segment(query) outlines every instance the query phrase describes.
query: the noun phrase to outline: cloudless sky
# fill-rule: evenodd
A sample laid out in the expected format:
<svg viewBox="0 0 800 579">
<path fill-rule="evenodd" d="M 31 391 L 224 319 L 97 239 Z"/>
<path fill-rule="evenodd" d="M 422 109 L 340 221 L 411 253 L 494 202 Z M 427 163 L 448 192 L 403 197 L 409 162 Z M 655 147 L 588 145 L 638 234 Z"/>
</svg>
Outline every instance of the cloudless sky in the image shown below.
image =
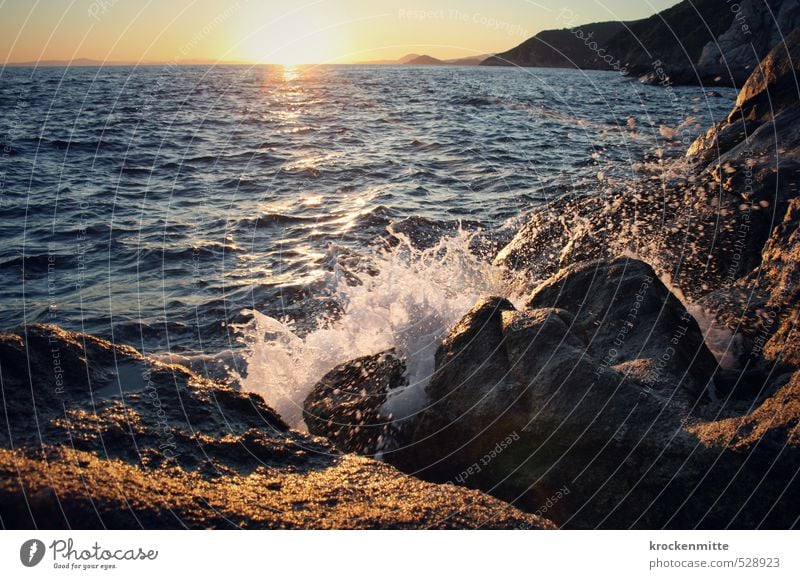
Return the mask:
<svg viewBox="0 0 800 579">
<path fill-rule="evenodd" d="M 84 58 L 114 61 L 237 61 L 283 63 L 349 62 L 400 57 L 408 52 L 426 53 L 443 59 L 503 51 L 544 29 L 569 27 L 589 22 L 643 18 L 674 4 L 677 0 L 201 0 L 0 0 L 0 62 L 11 62 Z"/>
</svg>

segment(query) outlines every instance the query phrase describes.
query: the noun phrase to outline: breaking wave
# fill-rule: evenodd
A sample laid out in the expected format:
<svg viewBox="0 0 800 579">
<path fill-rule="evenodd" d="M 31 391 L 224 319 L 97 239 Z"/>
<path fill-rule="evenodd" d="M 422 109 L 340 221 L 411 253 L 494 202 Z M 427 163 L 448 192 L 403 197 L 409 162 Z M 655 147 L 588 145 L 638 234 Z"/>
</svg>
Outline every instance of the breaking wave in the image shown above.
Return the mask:
<svg viewBox="0 0 800 579">
<path fill-rule="evenodd" d="M 315 329 L 303 335 L 293 320 L 275 318 L 253 310 L 244 311 L 251 319 L 237 328 L 247 349 L 244 358 L 247 365 L 247 376 L 236 376 L 244 389 L 257 392 L 293 427 L 303 428 L 302 407 L 305 398 L 319 379 L 336 366 L 355 358 L 391 349 L 406 363 L 408 384 L 403 390 L 392 394 L 386 404 L 395 417 L 401 417 L 415 410 L 434 369 L 434 354 L 441 340 L 449 330 L 474 304 L 482 294 L 508 295 L 504 272 L 476 255 L 471 249 L 476 233 L 459 229 L 456 234 L 442 238 L 432 247 L 420 250 L 404 233 L 392 232 L 399 243 L 393 247 L 377 249 L 367 258 L 354 265 L 351 260 L 342 259 L 332 250 L 333 271 L 329 275 L 329 287 L 338 312 L 319 317 Z"/>
</svg>

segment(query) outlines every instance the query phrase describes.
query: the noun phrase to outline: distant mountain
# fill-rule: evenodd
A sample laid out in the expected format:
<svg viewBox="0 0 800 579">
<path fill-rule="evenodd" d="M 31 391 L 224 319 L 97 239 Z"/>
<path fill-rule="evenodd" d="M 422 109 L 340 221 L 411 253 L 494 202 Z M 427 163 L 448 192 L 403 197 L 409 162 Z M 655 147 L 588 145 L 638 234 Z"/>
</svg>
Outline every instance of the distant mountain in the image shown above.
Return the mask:
<svg viewBox="0 0 800 579">
<path fill-rule="evenodd" d="M 91 67 L 114 66 L 165 66 L 172 63 L 157 61 L 105 61 L 83 58 L 69 60 L 47 60 L 5 63 L 1 66 L 10 67 Z M 237 65 L 250 64 L 245 61 L 231 61 L 219 62 L 209 59 L 183 59 L 176 63 L 179 65 L 189 66 L 196 65 Z"/>
<path fill-rule="evenodd" d="M 411 53 L 404 56 L 398 59 L 381 59 L 365 61 L 360 61 L 355 64 L 363 65 L 397 65 L 406 64 L 420 57 L 420 54 Z"/>
<path fill-rule="evenodd" d="M 421 55 L 414 53 L 410 53 L 398 59 L 397 58 L 397 63 L 400 64 L 407 64 L 421 57 Z"/>
<path fill-rule="evenodd" d="M 474 65 L 479 65 L 488 58 L 492 57 L 492 54 L 483 54 L 453 59 L 446 59 L 444 62 L 448 64 L 465 66 Z"/>
<path fill-rule="evenodd" d="M 433 57 L 428 55 L 421 55 L 407 61 L 403 64 L 412 65 L 445 65 L 449 63 Z"/>
<path fill-rule="evenodd" d="M 555 67 L 607 70 L 615 70 L 648 76 L 650 81 L 659 82 L 667 79 L 674 84 L 693 84 L 699 81 L 723 84 L 740 84 L 776 41 L 800 24 L 800 0 L 744 0 L 735 5 L 723 0 L 685 0 L 648 18 L 625 22 L 606 22 L 572 26 L 564 29 L 543 31 L 519 45 L 486 60 L 481 64 L 498 66 Z"/>
<path fill-rule="evenodd" d="M 398 59 L 384 59 L 358 62 L 357 64 L 366 65 L 457 65 L 461 66 L 478 65 L 491 55 L 487 54 L 458 58 L 442 60 L 428 55 L 421 55 L 413 53 L 404 56 Z"/>
<path fill-rule="evenodd" d="M 61 66 L 90 67 L 101 66 L 104 64 L 102 61 L 83 58 L 71 60 L 48 60 L 6 63 L 4 66 L 10 67 L 23 66 L 39 66 L 43 67 L 48 66 Z M 127 65 L 130 63 L 124 62 L 117 63 L 104 63 L 107 65 L 119 64 L 120 65 Z"/>
</svg>

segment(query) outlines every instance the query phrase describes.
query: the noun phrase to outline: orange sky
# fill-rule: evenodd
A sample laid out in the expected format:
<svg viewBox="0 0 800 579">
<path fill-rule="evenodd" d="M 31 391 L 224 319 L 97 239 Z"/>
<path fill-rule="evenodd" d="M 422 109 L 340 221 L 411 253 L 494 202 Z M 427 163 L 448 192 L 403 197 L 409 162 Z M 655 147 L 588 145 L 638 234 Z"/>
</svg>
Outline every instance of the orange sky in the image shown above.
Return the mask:
<svg viewBox="0 0 800 579">
<path fill-rule="evenodd" d="M 676 0 L 653 0 L 635 4 L 627 0 L 567 0 L 562 2 L 518 0 L 493 1 L 463 0 L 152 0 L 72 0 L 54 1 L 6 0 L 0 4 L 0 60 L 11 62 L 84 58 L 115 61 L 179 61 L 210 60 L 285 63 L 351 62 L 398 57 L 409 52 L 427 53 L 444 59 L 506 50 L 545 28 L 562 28 L 573 22 L 640 18 L 674 4 Z"/>
</svg>

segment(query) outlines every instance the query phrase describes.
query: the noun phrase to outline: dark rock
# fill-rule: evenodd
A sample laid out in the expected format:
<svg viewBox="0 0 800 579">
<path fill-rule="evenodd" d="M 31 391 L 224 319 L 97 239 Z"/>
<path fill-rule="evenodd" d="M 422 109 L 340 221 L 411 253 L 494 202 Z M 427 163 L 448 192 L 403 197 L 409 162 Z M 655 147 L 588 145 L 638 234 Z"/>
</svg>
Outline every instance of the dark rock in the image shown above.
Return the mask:
<svg viewBox="0 0 800 579">
<path fill-rule="evenodd" d="M 613 61 L 610 63 L 604 60 L 594 51 L 589 48 L 588 43 L 596 42 L 603 46 L 606 41 L 625 28 L 622 22 L 604 22 L 585 25 L 569 29 L 547 30 L 540 32 L 516 47 L 488 58 L 480 63 L 481 65 L 492 66 L 509 66 L 569 68 L 613 70 Z"/>
<path fill-rule="evenodd" d="M 798 102 L 798 87 L 796 81 L 800 59 L 800 29 L 796 29 L 774 47 L 752 72 L 738 95 L 735 107 L 724 121 L 713 127 L 690 147 L 686 155 L 705 164 L 731 151 L 736 145 L 748 143 L 752 135 L 765 124 L 788 130 L 796 120 L 794 111 L 784 121 L 778 116 L 788 109 L 796 109 Z M 791 135 L 792 140 L 787 143 L 796 146 L 796 135 Z M 784 136 L 778 142 L 786 142 Z"/>
<path fill-rule="evenodd" d="M 796 105 L 798 97 L 797 75 L 800 68 L 800 27 L 777 44 L 760 63 L 742 88 L 737 98 L 736 106 L 729 117 L 729 121 L 741 115 L 745 119 L 768 121 L 786 107 Z"/>
<path fill-rule="evenodd" d="M 712 86 L 740 88 L 750 76 L 751 70 L 743 67 L 729 67 L 717 65 L 707 66 L 700 66 L 689 64 L 682 66 L 669 66 L 661 64 L 654 65 L 650 64 L 629 67 L 628 74 L 637 77 L 643 84 L 671 86 Z"/>
<path fill-rule="evenodd" d="M 728 86 L 741 87 L 758 63 L 783 37 L 800 24 L 798 0 L 746 0 L 733 4 L 721 4 L 719 0 L 686 0 L 645 19 L 625 22 L 606 22 L 577 25 L 578 15 L 567 8 L 561 9 L 557 18 L 569 28 L 542 31 L 514 48 L 486 59 L 480 64 L 498 66 L 557 67 L 591 70 L 612 70 L 638 77 L 650 84 Z"/>
<path fill-rule="evenodd" d="M 774 289 L 764 283 L 786 275 L 764 275 L 762 256 L 777 225 L 781 223 L 798 191 L 800 172 L 800 107 L 790 57 L 800 45 L 800 31 L 795 31 L 774 49 L 748 81 L 737 106 L 726 121 L 714 127 L 691 146 L 686 156 L 695 165 L 686 176 L 643 172 L 637 180 L 603 194 L 560 199 L 533 212 L 525 226 L 497 256 L 496 263 L 509 269 L 522 289 L 564 268 L 588 259 L 609 258 L 632 252 L 648 261 L 658 273 L 691 300 L 700 303 L 716 324 L 729 328 L 742 343 L 730 346 L 729 350 L 749 350 L 763 325 L 758 318 Z M 773 116 L 760 114 L 766 101 L 772 102 Z M 746 364 L 746 353 L 736 354 L 739 364 Z M 780 227 L 783 232 L 791 229 L 791 219 Z"/>
<path fill-rule="evenodd" d="M 312 434 L 326 437 L 348 451 L 366 455 L 372 455 L 384 449 L 389 442 L 397 440 L 400 435 L 391 415 L 383 416 L 380 410 L 390 390 L 406 386 L 405 365 L 390 352 L 359 358 L 334 368 L 319 381 L 305 400 L 303 410 L 304 421 Z"/>
<path fill-rule="evenodd" d="M 704 47 L 710 42 L 714 42 L 719 35 L 728 30 L 734 18 L 733 13 L 717 0 L 685 0 L 647 18 L 628 23 L 627 27 L 610 40 L 607 46 L 608 52 L 617 56 L 622 62 L 631 67 L 640 66 L 649 66 L 658 61 L 668 68 L 679 69 L 690 69 L 700 60 Z"/>
<path fill-rule="evenodd" d="M 419 477 L 477 487 L 526 509 L 547 515 L 564 527 L 651 528 L 793 526 L 800 512 L 783 494 L 783 489 L 799 487 L 794 478 L 800 465 L 798 449 L 779 447 L 797 421 L 794 413 L 773 432 L 766 420 L 766 408 L 753 416 L 740 406 L 697 401 L 696 388 L 710 378 L 715 366 L 694 323 L 685 319 L 685 310 L 653 276 L 652 270 L 642 263 L 618 261 L 577 267 L 540 287 L 522 312 L 500 297 L 481 300 L 454 329 L 437 354 L 436 372 L 428 388 L 428 400 L 407 445 L 386 455 L 386 460 Z M 737 421 L 753 420 L 775 444 L 730 444 Z M 760 465 L 772 464 L 770 479 L 764 482 Z M 631 311 L 635 309 L 636 321 L 620 336 Z M 546 306 L 563 300 L 573 311 Z M 754 490 L 759 489 L 759 504 L 749 504 Z M 671 370 L 666 372 L 656 364 L 665 358 Z M 687 379 L 691 393 L 681 386 Z"/>
<path fill-rule="evenodd" d="M 703 394 L 717 367 L 717 362 L 706 346 L 698 324 L 676 297 L 669 292 L 649 265 L 633 259 L 622 258 L 612 261 L 596 261 L 569 267 L 538 287 L 526 303 L 526 308 L 562 308 L 574 316 L 570 331 L 586 337 L 587 352 L 599 360 L 609 358 L 610 365 L 630 376 L 645 380 L 649 377 L 657 377 L 656 384 L 680 385 L 695 397 Z"/>
<path fill-rule="evenodd" d="M 659 275 L 667 277 L 714 320 L 710 334 L 731 331 L 722 344 L 734 358 L 733 369 L 719 369 L 712 374 L 718 399 L 702 399 L 688 405 L 672 398 L 658 412 L 648 406 L 656 392 L 651 392 L 635 410 L 627 399 L 611 396 L 595 413 L 599 429 L 618 424 L 621 429 L 600 446 L 587 433 L 568 448 L 558 449 L 529 472 L 530 490 L 546 498 L 569 481 L 571 492 L 547 513 L 564 526 L 586 526 L 791 527 L 798 522 L 798 505 L 785 499 L 788 492 L 797 492 L 800 463 L 798 385 L 800 350 L 794 337 L 800 294 L 800 205 L 798 201 L 798 89 L 794 80 L 800 33 L 794 32 L 767 57 L 748 80 L 730 117 L 695 142 L 687 155 L 697 166 L 686 178 L 659 179 L 664 186 L 657 196 L 647 195 L 648 178 L 604 197 L 590 196 L 562 199 L 534 213 L 512 242 L 497 256 L 497 263 L 508 268 L 522 289 L 566 267 L 561 283 L 545 282 L 546 293 L 537 290 L 527 307 L 556 306 L 570 310 L 576 322 L 569 327 L 576 336 L 593 331 L 590 321 L 603 317 L 592 313 L 615 310 L 612 293 L 594 291 L 594 280 L 584 280 L 571 290 L 565 280 L 587 260 L 633 252 L 651 259 Z M 484 471 L 470 479 L 506 499 L 516 496 L 532 509 L 521 484 L 508 488 L 561 435 L 560 424 L 571 424 L 585 402 L 581 397 L 561 403 L 576 410 L 538 431 L 538 414 L 534 414 L 527 429 L 533 439 L 516 463 L 491 476 Z M 452 446 L 467 445 L 472 431 L 495 418 L 481 415 L 479 403 L 467 419 L 476 421 L 462 437 L 456 425 L 448 428 Z M 632 360 L 610 368 L 631 387 L 648 389 Z M 474 453 L 459 458 L 448 470 L 457 474 L 475 457 Z M 679 354 L 691 375 L 696 373 L 690 348 Z M 708 356 L 700 371 L 699 385 L 708 377 Z M 437 462 L 435 456 L 424 455 L 417 468 Z M 616 479 L 621 471 L 637 481 L 630 484 Z M 610 338 L 597 327 L 600 346 Z M 626 287 L 618 295 L 631 297 L 634 288 Z M 586 354 L 599 355 L 587 342 Z M 575 310 L 589 310 L 589 321 Z M 586 463 L 577 474 L 568 469 Z M 630 344 L 641 341 L 633 331 Z"/>
<path fill-rule="evenodd" d="M 729 3 L 728 7 L 734 15 L 729 28 L 717 37 L 716 42 L 708 42 L 704 47 L 698 61 L 699 66 L 720 65 L 735 68 L 744 68 L 752 71 L 758 63 L 772 48 L 783 40 L 783 36 L 800 25 L 800 0 L 741 0 L 741 2 Z"/>
<path fill-rule="evenodd" d="M 800 29 L 796 29 L 771 51 L 754 72 L 741 91 L 735 107 L 725 121 L 713 127 L 690 147 L 686 156 L 703 168 L 703 175 L 709 175 L 728 201 L 719 208 L 748 218 L 738 226 L 749 243 L 738 248 L 741 255 L 759 258 L 756 263 L 744 262 L 734 277 L 701 300 L 705 308 L 715 312 L 718 321 L 745 338 L 743 363 L 758 363 L 762 356 L 775 361 L 779 351 L 787 350 L 784 359 L 797 363 L 800 357 L 795 357 L 786 330 L 786 312 L 794 310 L 798 301 L 795 260 L 798 217 L 796 207 L 800 175 L 800 93 L 796 82 L 797 69 L 800 56 Z M 775 340 L 767 347 L 773 333 L 779 330 Z M 783 312 L 777 321 L 775 311 Z"/>
</svg>

